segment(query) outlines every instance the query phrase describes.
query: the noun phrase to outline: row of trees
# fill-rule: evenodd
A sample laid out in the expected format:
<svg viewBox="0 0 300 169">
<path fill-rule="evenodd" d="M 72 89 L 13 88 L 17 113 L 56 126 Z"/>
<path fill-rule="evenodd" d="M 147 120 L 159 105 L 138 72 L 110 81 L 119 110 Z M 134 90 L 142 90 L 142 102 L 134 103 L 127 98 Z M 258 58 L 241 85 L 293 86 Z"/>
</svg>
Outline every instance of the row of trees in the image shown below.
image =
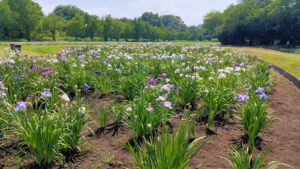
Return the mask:
<svg viewBox="0 0 300 169">
<path fill-rule="evenodd" d="M 218 38 L 223 44 L 250 45 L 271 45 L 279 43 L 283 44 L 287 43 L 296 44 L 300 44 L 300 0 L 242 0 L 236 5 L 232 5 L 222 12 L 211 12 L 206 15 L 202 26 L 206 35 L 212 37 Z"/>
<path fill-rule="evenodd" d="M 200 26 L 187 27 L 180 17 L 171 15 L 160 16 L 149 12 L 145 13 L 140 17 L 133 19 L 124 18 L 120 19 L 113 18 L 109 15 L 102 18 L 87 13 L 74 6 L 59 6 L 55 8 L 53 12 L 46 16 L 43 15 L 41 8 L 38 3 L 36 3 L 31 0 L 0 0 L 0 40 L 12 40 L 27 39 L 28 41 L 35 40 L 47 40 L 50 38 L 54 40 L 58 37 L 63 38 L 73 37 L 73 39 L 78 40 L 88 38 L 92 40 L 97 39 L 106 41 L 111 40 L 118 40 L 122 39 L 126 40 L 143 41 L 174 40 L 202 40 L 202 36 L 203 32 Z"/>
</svg>

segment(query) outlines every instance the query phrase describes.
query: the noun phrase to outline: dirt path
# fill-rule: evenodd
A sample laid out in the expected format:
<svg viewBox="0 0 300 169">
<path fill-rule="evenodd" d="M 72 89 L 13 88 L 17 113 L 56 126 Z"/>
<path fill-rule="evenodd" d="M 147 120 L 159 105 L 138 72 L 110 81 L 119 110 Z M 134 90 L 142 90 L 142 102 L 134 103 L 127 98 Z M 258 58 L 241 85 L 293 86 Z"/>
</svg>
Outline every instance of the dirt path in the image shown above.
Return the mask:
<svg viewBox="0 0 300 169">
<path fill-rule="evenodd" d="M 266 129 L 263 133 L 263 148 L 265 151 L 269 151 L 267 156 L 270 161 L 276 161 L 286 163 L 296 168 L 300 168 L 300 90 L 289 81 L 285 78 L 277 73 L 274 73 L 273 75 L 275 79 L 275 84 L 272 91 L 269 103 L 269 107 L 272 114 L 273 119 L 270 125 Z"/>
</svg>

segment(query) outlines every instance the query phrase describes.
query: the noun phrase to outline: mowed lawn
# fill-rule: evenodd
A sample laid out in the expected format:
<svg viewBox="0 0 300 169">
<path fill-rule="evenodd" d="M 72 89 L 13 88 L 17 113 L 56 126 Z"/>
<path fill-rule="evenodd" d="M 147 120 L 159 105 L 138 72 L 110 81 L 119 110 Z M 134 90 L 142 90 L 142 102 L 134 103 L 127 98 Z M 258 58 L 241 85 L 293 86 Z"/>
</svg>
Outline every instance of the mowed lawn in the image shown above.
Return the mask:
<svg viewBox="0 0 300 169">
<path fill-rule="evenodd" d="M 22 48 L 22 52 L 23 54 L 34 55 L 47 55 L 45 54 L 55 55 L 62 50 L 66 48 L 66 45 L 23 45 Z"/>
<path fill-rule="evenodd" d="M 65 49 L 67 45 L 63 44 L 33 44 L 26 43 L 22 44 L 22 49 L 21 53 L 22 55 L 26 54 L 30 56 L 37 56 L 49 54 L 51 55 L 55 55 L 63 49 Z M 10 49 L 9 44 L 1 44 L 0 47 L 0 56 L 2 56 L 6 54 L 8 52 L 5 52 L 4 53 L 5 49 Z"/>
<path fill-rule="evenodd" d="M 244 53 L 252 55 L 255 55 L 261 59 L 269 63 L 271 63 L 282 68 L 290 73 L 300 79 L 300 54 L 297 54 L 282 52 L 274 50 L 261 48 L 247 47 L 228 47 L 235 50 L 239 50 Z"/>
</svg>

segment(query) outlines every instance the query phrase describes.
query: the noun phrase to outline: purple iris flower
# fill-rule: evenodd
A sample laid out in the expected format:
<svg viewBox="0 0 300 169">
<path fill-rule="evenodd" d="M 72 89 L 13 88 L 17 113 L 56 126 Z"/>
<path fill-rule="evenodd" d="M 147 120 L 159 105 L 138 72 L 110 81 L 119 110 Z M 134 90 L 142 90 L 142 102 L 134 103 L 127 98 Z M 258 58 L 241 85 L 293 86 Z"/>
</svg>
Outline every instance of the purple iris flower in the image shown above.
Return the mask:
<svg viewBox="0 0 300 169">
<path fill-rule="evenodd" d="M 260 95 L 265 93 L 263 88 L 259 87 L 258 87 L 256 91 L 256 93 Z"/>
<path fill-rule="evenodd" d="M 94 74 L 99 74 L 101 72 L 98 70 L 93 71 L 96 73 Z"/>
<path fill-rule="evenodd" d="M 21 101 L 22 102 L 17 102 L 17 104 L 15 108 L 15 110 L 16 112 L 21 111 L 27 109 L 27 102 Z"/>
<path fill-rule="evenodd" d="M 79 59 L 83 60 L 85 57 L 85 55 L 81 54 L 80 56 L 79 54 Z"/>
<path fill-rule="evenodd" d="M 31 64 L 31 66 L 29 66 L 29 69 L 34 70 L 42 70 L 43 68 L 39 66 L 34 66 L 36 65 Z"/>
<path fill-rule="evenodd" d="M 150 78 L 148 81 L 148 85 L 151 86 L 156 86 L 157 84 L 157 80 L 154 78 Z"/>
<path fill-rule="evenodd" d="M 16 76 L 20 81 L 22 78 L 23 77 L 19 74 L 17 74 Z"/>
<path fill-rule="evenodd" d="M 169 76 L 165 73 L 161 73 L 159 77 L 163 79 L 165 79 Z"/>
<path fill-rule="evenodd" d="M 107 59 L 106 58 L 103 62 L 103 63 L 108 64 L 109 60 Z"/>
<path fill-rule="evenodd" d="M 172 104 L 171 102 L 167 101 L 166 100 L 163 104 L 164 107 L 171 109 L 173 109 Z"/>
<path fill-rule="evenodd" d="M 262 100 L 266 101 L 268 97 L 267 94 L 263 93 L 261 94 L 259 94 L 259 98 Z"/>
<path fill-rule="evenodd" d="M 52 92 L 51 94 L 50 90 L 46 90 L 44 91 L 40 94 L 44 97 L 51 97 L 52 96 Z"/>
<path fill-rule="evenodd" d="M 91 88 L 90 85 L 89 85 L 86 83 L 84 83 L 82 87 L 83 89 L 87 90 Z"/>
<path fill-rule="evenodd" d="M 47 77 L 52 75 L 53 73 L 54 72 L 50 70 L 42 73 L 42 77 Z"/>
<path fill-rule="evenodd" d="M 16 62 L 12 59 L 8 59 L 7 61 L 10 65 L 14 65 L 15 63 Z"/>
<path fill-rule="evenodd" d="M 160 88 L 160 92 L 166 91 L 170 91 L 174 89 L 174 85 L 168 84 L 166 84 Z"/>
<path fill-rule="evenodd" d="M 241 102 L 245 102 L 249 100 L 249 96 L 244 94 L 237 94 L 235 97 L 235 99 Z"/>
<path fill-rule="evenodd" d="M 265 101 L 267 100 L 267 96 L 268 97 L 263 88 L 259 87 L 258 87 L 256 91 L 256 92 L 259 96 L 259 98 Z"/>
<path fill-rule="evenodd" d="M 243 62 L 236 62 L 235 65 L 237 67 L 241 67 L 242 63 Z"/>
</svg>

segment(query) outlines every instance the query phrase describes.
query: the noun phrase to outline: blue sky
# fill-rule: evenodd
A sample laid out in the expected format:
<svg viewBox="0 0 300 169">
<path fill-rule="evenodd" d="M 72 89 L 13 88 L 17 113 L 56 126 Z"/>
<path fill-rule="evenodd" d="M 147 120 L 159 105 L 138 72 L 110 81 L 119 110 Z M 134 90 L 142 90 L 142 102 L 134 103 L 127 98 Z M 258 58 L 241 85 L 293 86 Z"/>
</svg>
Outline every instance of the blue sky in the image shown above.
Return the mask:
<svg viewBox="0 0 300 169">
<path fill-rule="evenodd" d="M 118 18 L 125 17 L 130 18 L 134 18 L 140 16 L 144 12 L 149 11 L 160 14 L 160 15 L 169 14 L 177 15 L 181 17 L 188 26 L 202 24 L 204 15 L 208 12 L 213 10 L 217 10 L 221 11 L 227 8 L 231 4 L 235 4 L 239 0 L 33 0 L 40 4 L 45 14 L 52 12 L 55 7 L 62 4 L 64 5 L 68 4 L 75 5 L 88 13 L 100 16 L 104 16 L 110 14 L 114 17 Z"/>
</svg>

